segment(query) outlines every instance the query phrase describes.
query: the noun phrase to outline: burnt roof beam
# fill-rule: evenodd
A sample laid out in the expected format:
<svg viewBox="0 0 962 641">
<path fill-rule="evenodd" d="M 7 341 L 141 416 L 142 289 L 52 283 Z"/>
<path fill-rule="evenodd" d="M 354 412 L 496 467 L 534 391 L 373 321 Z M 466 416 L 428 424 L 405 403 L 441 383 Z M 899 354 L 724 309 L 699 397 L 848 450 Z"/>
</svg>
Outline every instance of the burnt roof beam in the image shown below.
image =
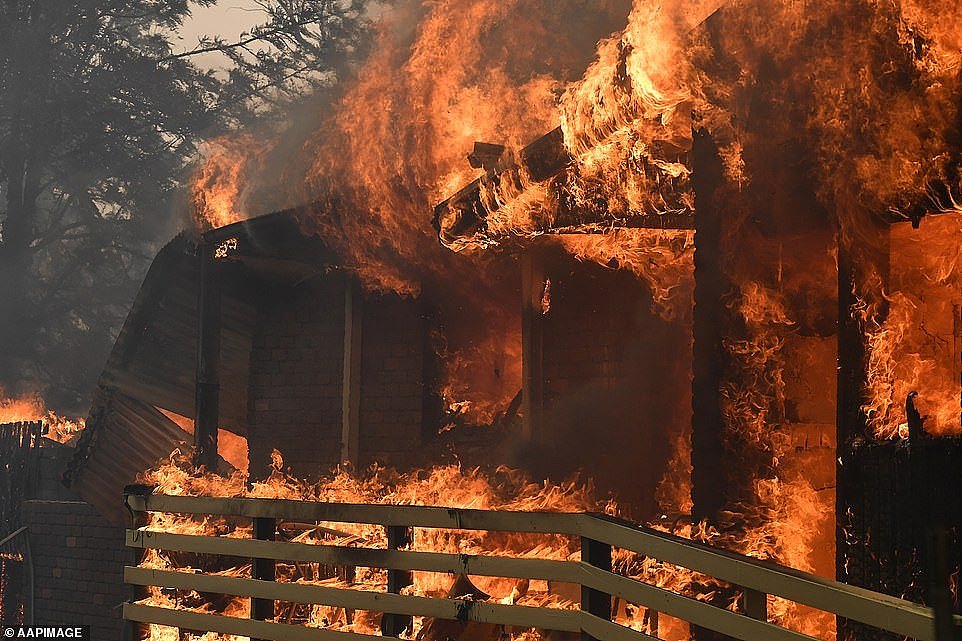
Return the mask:
<svg viewBox="0 0 962 641">
<path fill-rule="evenodd" d="M 520 151 L 515 162 L 510 155 L 500 155 L 497 162 L 484 164 L 487 172 L 435 207 L 432 223 L 442 242 L 447 246 L 487 231 L 486 219 L 489 212 L 484 202 L 484 192 L 507 183 L 522 184 L 522 178 L 539 184 L 557 177 L 576 164 L 564 143 L 564 135 L 560 126 L 534 141 Z M 583 233 L 601 232 L 606 228 L 692 229 L 694 226 L 691 211 L 661 214 L 634 213 L 622 219 L 608 221 L 596 227 L 587 226 Z M 726 4 L 728 0 L 684 0 L 673 7 L 685 32 L 693 30 L 706 21 Z M 571 233 L 570 230 L 558 231 L 550 227 L 536 231 L 542 233 Z M 497 212 L 497 204 L 491 205 Z"/>
</svg>

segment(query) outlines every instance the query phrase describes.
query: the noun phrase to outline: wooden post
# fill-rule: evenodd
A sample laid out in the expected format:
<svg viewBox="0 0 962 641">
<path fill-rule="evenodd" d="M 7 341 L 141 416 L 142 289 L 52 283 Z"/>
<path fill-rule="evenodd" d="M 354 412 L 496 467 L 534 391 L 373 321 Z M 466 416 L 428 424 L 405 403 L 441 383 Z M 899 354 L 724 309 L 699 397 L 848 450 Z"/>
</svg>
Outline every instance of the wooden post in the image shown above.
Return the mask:
<svg viewBox="0 0 962 641">
<path fill-rule="evenodd" d="M 723 437 L 724 425 L 720 391 L 725 363 L 722 320 L 727 312 L 722 299 L 729 286 L 723 272 L 721 240 L 723 212 L 719 211 L 718 192 L 723 183 L 723 169 L 716 145 L 706 132 L 695 132 L 693 144 L 693 183 L 697 213 L 695 219 L 693 343 L 692 414 L 692 482 L 693 517 L 714 522 L 726 503 L 726 481 Z"/>
<path fill-rule="evenodd" d="M 527 441 L 536 440 L 543 434 L 543 397 L 544 391 L 543 368 L 543 324 L 542 299 L 544 295 L 545 281 L 543 258 L 536 249 L 529 249 L 522 257 L 522 361 L 523 372 L 522 391 L 523 436 Z"/>
<path fill-rule="evenodd" d="M 362 296 L 359 284 L 352 278 L 347 278 L 344 285 L 345 293 L 343 351 L 342 394 L 342 419 L 341 460 L 350 462 L 356 466 L 360 465 L 360 424 L 359 420 L 360 404 L 360 387 L 362 344 L 362 321 L 363 317 Z"/>
<path fill-rule="evenodd" d="M 767 594 L 748 588 L 744 588 L 742 596 L 742 603 L 743 611 L 745 615 L 754 619 L 764 621 L 768 621 L 767 598 Z"/>
<path fill-rule="evenodd" d="M 139 494 L 150 491 L 144 486 L 131 486 L 124 489 L 124 504 L 128 506 L 129 520 L 129 529 L 136 532 L 149 523 L 145 512 L 130 510 L 127 495 L 135 493 Z M 138 641 L 148 637 L 148 625 L 124 618 L 122 634 L 123 641 Z M 128 561 L 133 568 L 140 565 L 146 552 L 146 548 L 128 547 Z M 148 590 L 141 586 L 129 585 L 129 602 L 135 602 L 148 597 Z"/>
<path fill-rule="evenodd" d="M 381 622 L 381 631 L 383 636 L 392 637 L 399 637 L 404 630 L 412 626 L 412 616 L 384 613 Z M 404 526 L 386 526 L 388 549 L 396 550 L 410 544 L 413 538 L 412 529 Z M 412 584 L 413 580 L 411 572 L 400 570 L 387 570 L 387 593 L 399 594 L 402 589 Z"/>
<path fill-rule="evenodd" d="M 581 537 L 581 561 L 607 572 L 612 572 L 612 551 L 610 545 L 589 538 Z M 597 617 L 607 620 L 611 620 L 612 599 L 611 595 L 582 585 L 581 594 L 581 609 Z M 582 632 L 582 641 L 598 641 L 587 633 Z"/>
<path fill-rule="evenodd" d="M 196 382 L 194 435 L 195 447 L 195 466 L 204 467 L 209 471 L 216 471 L 218 458 L 217 432 L 219 425 L 220 354 L 221 348 L 221 287 L 218 266 L 214 260 L 214 244 L 204 241 L 198 249 L 199 271 L 198 302 L 198 348 Z"/>
<path fill-rule="evenodd" d="M 253 520 L 253 528 L 252 537 L 257 540 L 269 541 L 274 540 L 276 532 L 276 518 L 256 517 Z M 275 601 L 270 599 L 251 598 L 251 619 L 265 621 L 274 619 Z M 275 560 L 255 558 L 252 561 L 251 575 L 253 579 L 275 581 Z M 267 641 L 253 639 L 250 641 Z"/>
<path fill-rule="evenodd" d="M 953 593 L 951 587 L 951 565 L 949 559 L 949 539 L 947 530 L 940 526 L 932 529 L 928 534 L 928 550 L 929 600 L 934 609 L 935 641 L 957 641 L 960 637 L 956 635 L 953 619 Z"/>
</svg>

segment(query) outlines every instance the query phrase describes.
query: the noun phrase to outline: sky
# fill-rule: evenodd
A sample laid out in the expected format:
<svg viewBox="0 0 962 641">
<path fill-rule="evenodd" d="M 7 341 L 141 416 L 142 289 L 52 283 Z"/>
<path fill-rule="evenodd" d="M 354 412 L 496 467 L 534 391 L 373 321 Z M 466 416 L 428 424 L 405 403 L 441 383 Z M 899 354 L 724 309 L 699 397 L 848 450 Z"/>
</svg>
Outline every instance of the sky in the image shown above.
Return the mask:
<svg viewBox="0 0 962 641">
<path fill-rule="evenodd" d="M 209 7 L 193 7 L 192 18 L 185 23 L 178 34 L 179 40 L 175 49 L 183 51 L 196 46 L 198 39 L 203 35 L 218 35 L 229 41 L 236 39 L 242 32 L 264 20 L 264 14 L 253 0 L 221 0 L 216 5 Z M 198 56 L 194 61 L 200 65 L 216 66 L 224 59 L 215 53 L 207 56 Z"/>
</svg>

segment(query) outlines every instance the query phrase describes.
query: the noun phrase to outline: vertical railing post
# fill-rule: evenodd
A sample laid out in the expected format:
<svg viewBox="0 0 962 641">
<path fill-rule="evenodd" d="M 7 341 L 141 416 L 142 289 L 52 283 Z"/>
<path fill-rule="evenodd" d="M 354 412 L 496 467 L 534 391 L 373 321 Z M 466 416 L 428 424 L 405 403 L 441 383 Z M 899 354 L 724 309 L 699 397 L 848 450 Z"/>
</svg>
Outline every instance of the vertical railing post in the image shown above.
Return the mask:
<svg viewBox="0 0 962 641">
<path fill-rule="evenodd" d="M 767 598 L 767 594 L 748 588 L 744 588 L 742 596 L 742 605 L 744 614 L 753 619 L 764 621 L 768 621 Z"/>
<path fill-rule="evenodd" d="M 408 616 L 389 613 L 383 613 L 381 624 L 381 631 L 383 636 L 394 637 L 399 637 L 404 630 L 412 625 L 412 617 Z M 410 527 L 393 525 L 386 527 L 388 549 L 397 550 L 411 543 L 413 538 L 413 533 Z M 402 570 L 387 570 L 387 589 L 389 593 L 399 594 L 402 589 L 412 584 L 413 580 L 410 572 Z"/>
<path fill-rule="evenodd" d="M 253 531 L 252 535 L 254 539 L 267 541 L 274 540 L 276 529 L 276 518 L 256 517 L 253 520 Z M 274 618 L 275 601 L 271 599 L 251 598 L 251 619 L 266 621 Z M 270 559 L 253 558 L 252 563 L 252 579 L 275 581 L 275 561 Z"/>
<path fill-rule="evenodd" d="M 612 572 L 612 551 L 610 545 L 582 536 L 581 541 L 581 561 L 606 572 Z M 612 598 L 610 594 L 587 587 L 582 585 L 581 592 L 581 609 L 597 617 L 611 621 Z M 594 637 L 582 631 L 582 641 L 597 641 Z"/>
<path fill-rule="evenodd" d="M 928 596 L 933 607 L 935 634 L 936 641 L 954 641 L 961 638 L 954 630 L 953 613 L 953 595 L 950 585 L 950 570 L 948 533 L 946 529 L 939 527 L 928 531 Z"/>
<path fill-rule="evenodd" d="M 144 485 L 132 485 L 124 488 L 124 500 L 129 516 L 129 528 L 135 537 L 143 536 L 142 528 L 148 525 L 146 509 L 146 496 L 152 492 L 152 488 Z M 149 625 L 125 619 L 123 623 L 122 637 L 123 641 L 136 641 L 146 638 L 149 630 Z M 132 546 L 129 550 L 129 562 L 132 567 L 140 566 L 146 550 Z M 129 586 L 129 602 L 139 601 L 147 596 L 147 589 L 139 586 Z"/>
</svg>

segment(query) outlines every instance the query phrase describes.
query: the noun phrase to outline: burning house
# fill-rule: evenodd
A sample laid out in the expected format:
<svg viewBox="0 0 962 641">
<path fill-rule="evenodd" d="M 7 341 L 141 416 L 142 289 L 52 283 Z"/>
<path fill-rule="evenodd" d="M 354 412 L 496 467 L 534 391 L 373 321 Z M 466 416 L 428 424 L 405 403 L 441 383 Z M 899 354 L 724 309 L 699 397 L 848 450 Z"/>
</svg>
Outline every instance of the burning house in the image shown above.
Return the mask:
<svg viewBox="0 0 962 641">
<path fill-rule="evenodd" d="M 465 86 L 466 67 L 510 50 L 496 26 L 531 8 L 520 0 L 499 9 L 479 0 L 441 3 L 425 16 L 409 52 L 375 56 L 327 130 L 308 180 L 322 195 L 306 205 L 259 217 L 240 216 L 236 171 L 203 174 L 195 204 L 212 229 L 178 235 L 155 258 L 101 377 L 100 389 L 64 473 L 69 497 L 36 495 L 23 506 L 28 530 L 50 532 L 49 510 L 81 533 L 47 545 L 37 566 L 33 616 L 48 620 L 93 606 L 103 613 L 103 637 L 120 634 L 116 592 L 92 605 L 49 588 L 80 565 L 87 548 L 111 549 L 97 564 L 117 589 L 124 562 L 122 527 L 135 520 L 125 542 L 140 554 L 125 579 L 139 589 L 123 611 L 147 639 L 214 638 L 214 632 L 314 639 L 323 632 L 425 638 L 546 638 L 534 628 L 605 638 L 949 639 L 959 626 L 962 322 L 959 85 L 958 9 L 943 2 L 636 2 L 591 13 L 601 25 L 627 18 L 628 26 L 601 42 L 585 75 L 561 91 L 540 77 L 517 83 L 518 101 Z M 606 512 L 633 524 L 596 517 L 550 526 L 484 510 Z M 420 115 L 408 119 L 350 108 L 382 103 Z M 441 36 L 460 43 L 467 62 L 441 66 L 457 47 L 436 48 Z M 490 554 L 528 561 L 527 570 L 484 565 Z M 573 623 L 549 612 L 579 609 L 596 618 Z M 389 84 L 392 55 L 401 55 L 404 82 Z M 224 553 L 255 559 L 240 565 L 202 556 Z M 415 615 L 414 599 L 450 606 Z M 238 616 L 287 628 L 236 627 Z M 484 80 L 500 91 L 513 83 L 493 73 Z M 402 566 L 399 555 L 414 548 L 418 567 Z M 219 211 L 217 189 L 229 192 L 227 212 Z M 579 575 L 562 572 L 580 554 Z M 323 590 L 361 591 L 355 599 Z"/>
</svg>

